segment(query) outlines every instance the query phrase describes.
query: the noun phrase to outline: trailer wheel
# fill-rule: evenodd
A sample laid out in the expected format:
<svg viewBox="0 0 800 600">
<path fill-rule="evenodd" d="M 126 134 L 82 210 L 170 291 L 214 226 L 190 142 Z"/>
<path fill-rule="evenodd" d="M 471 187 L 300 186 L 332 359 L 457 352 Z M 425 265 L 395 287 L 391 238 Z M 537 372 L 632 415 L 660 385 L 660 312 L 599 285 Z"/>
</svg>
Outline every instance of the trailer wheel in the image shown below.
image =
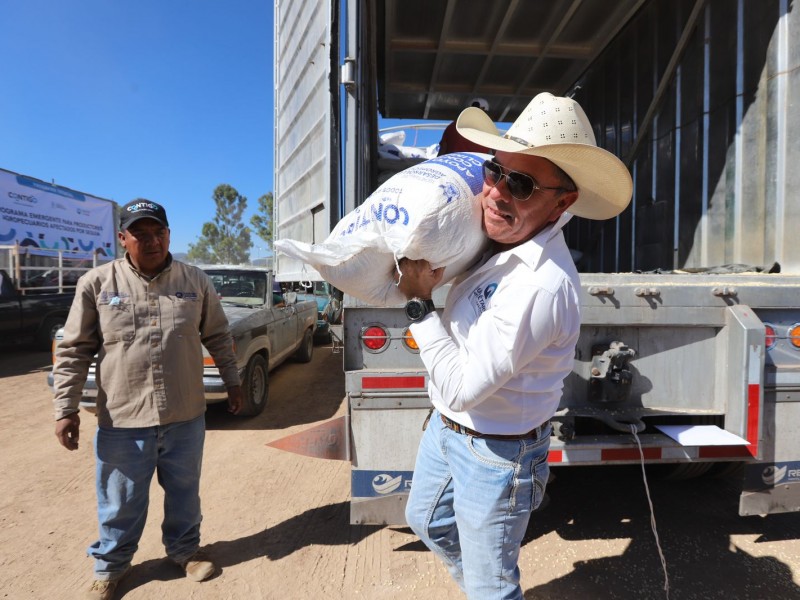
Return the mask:
<svg viewBox="0 0 800 600">
<path fill-rule="evenodd" d="M 313 347 L 314 345 L 312 329 L 307 329 L 304 334 L 301 344 L 295 354 L 295 358 L 298 362 L 307 363 L 311 361 L 313 353 Z"/>
<path fill-rule="evenodd" d="M 744 462 L 736 461 L 731 462 L 718 462 L 714 463 L 708 474 L 709 477 L 720 478 L 738 478 L 740 479 L 744 477 Z"/>
<path fill-rule="evenodd" d="M 37 349 L 49 351 L 51 350 L 53 340 L 56 332 L 64 326 L 67 317 L 48 317 L 43 322 L 36 337 L 36 345 Z"/>
<path fill-rule="evenodd" d="M 682 463 L 654 464 L 648 465 L 648 471 L 661 480 L 670 481 L 679 481 L 697 478 L 702 476 L 710 471 L 714 463 L 708 462 L 700 462 L 698 463 Z"/>
<path fill-rule="evenodd" d="M 243 404 L 239 416 L 255 416 L 262 413 L 267 403 L 268 395 L 268 370 L 265 358 L 259 354 L 255 354 L 250 359 L 244 371 L 242 392 L 243 398 Z"/>
</svg>

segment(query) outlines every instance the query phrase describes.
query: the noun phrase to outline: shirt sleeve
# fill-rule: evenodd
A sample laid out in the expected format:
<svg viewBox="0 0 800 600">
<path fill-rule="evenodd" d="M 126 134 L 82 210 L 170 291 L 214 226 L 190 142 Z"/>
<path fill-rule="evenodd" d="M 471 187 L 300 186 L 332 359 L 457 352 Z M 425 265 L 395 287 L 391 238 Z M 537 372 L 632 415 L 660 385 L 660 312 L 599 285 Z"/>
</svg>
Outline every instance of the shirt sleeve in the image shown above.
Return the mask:
<svg viewBox="0 0 800 600">
<path fill-rule="evenodd" d="M 98 316 L 95 291 L 85 276 L 77 282 L 76 291 L 64 329 L 63 339 L 56 346 L 54 366 L 53 370 L 55 419 L 58 420 L 78 411 L 83 388 L 87 378 L 89 368 L 100 347 L 101 339 L 98 329 Z"/>
<path fill-rule="evenodd" d="M 429 373 L 431 385 L 435 386 L 448 408 L 457 412 L 469 410 L 487 399 L 539 356 L 558 338 L 562 330 L 573 330 L 579 327 L 579 317 L 576 311 L 571 311 L 562 287 L 555 294 L 535 287 L 529 290 L 516 290 L 493 299 L 492 305 L 480 315 L 470 328 L 461 345 L 456 344 L 437 313 L 431 314 L 422 321 L 411 326 L 411 331 L 420 348 L 420 356 Z"/>
<path fill-rule="evenodd" d="M 201 341 L 213 358 L 226 387 L 241 385 L 236 359 L 233 347 L 233 340 L 229 329 L 229 325 L 221 304 L 212 284 L 206 275 L 202 273 L 204 291 L 203 296 L 203 311 L 200 330 Z"/>
</svg>

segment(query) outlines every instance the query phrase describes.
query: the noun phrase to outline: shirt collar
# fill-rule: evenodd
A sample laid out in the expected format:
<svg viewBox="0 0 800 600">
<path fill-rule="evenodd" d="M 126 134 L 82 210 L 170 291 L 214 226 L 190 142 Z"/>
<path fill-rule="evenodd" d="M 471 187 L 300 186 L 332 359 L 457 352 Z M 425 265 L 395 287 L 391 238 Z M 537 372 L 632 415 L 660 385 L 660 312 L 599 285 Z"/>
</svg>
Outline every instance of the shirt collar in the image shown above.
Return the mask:
<svg viewBox="0 0 800 600">
<path fill-rule="evenodd" d="M 534 269 L 538 267 L 544 249 L 550 241 L 558 235 L 566 224 L 573 217 L 572 213 L 564 212 L 556 221 L 548 225 L 538 233 L 531 239 L 511 249 L 498 254 L 497 264 L 505 263 L 512 256 L 516 256 L 523 262 L 529 265 Z"/>
</svg>

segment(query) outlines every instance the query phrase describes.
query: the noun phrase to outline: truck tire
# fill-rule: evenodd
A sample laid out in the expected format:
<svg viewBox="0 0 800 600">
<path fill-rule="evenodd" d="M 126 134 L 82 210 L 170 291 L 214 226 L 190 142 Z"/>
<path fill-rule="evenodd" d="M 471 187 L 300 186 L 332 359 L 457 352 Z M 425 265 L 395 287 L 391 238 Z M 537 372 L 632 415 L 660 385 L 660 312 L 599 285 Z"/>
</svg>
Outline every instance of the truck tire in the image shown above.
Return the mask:
<svg viewBox="0 0 800 600">
<path fill-rule="evenodd" d="M 648 473 L 659 479 L 666 481 L 683 481 L 701 477 L 710 471 L 714 463 L 706 462 L 698 463 L 681 463 L 651 464 L 647 465 L 647 469 Z"/>
<path fill-rule="evenodd" d="M 268 384 L 269 384 L 267 363 L 264 357 L 260 354 L 256 354 L 251 357 L 246 366 L 243 377 L 242 391 L 243 401 L 241 410 L 238 416 L 255 416 L 261 413 L 266 406 L 268 397 Z"/>
<path fill-rule="evenodd" d="M 731 478 L 744 479 L 744 462 L 737 461 L 733 462 L 715 462 L 707 474 L 709 477 L 720 478 Z"/>
<path fill-rule="evenodd" d="M 52 342 L 57 331 L 64 326 L 67 317 L 47 317 L 42 323 L 36 337 L 35 343 L 37 350 L 50 351 L 52 347 Z"/>
<path fill-rule="evenodd" d="M 315 344 L 332 344 L 332 335 L 329 331 L 323 334 L 315 334 L 314 339 Z"/>
<path fill-rule="evenodd" d="M 301 344 L 295 354 L 295 358 L 298 362 L 305 363 L 311 362 L 314 344 L 312 329 L 307 329 L 304 334 Z"/>
</svg>

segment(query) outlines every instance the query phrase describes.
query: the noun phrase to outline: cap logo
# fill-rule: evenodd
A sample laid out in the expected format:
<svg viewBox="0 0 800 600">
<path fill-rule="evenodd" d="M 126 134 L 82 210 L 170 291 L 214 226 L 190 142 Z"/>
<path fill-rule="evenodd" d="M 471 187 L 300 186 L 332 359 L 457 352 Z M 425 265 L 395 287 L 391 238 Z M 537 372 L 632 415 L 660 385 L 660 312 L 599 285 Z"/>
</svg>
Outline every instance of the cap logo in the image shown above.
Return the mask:
<svg viewBox="0 0 800 600">
<path fill-rule="evenodd" d="M 154 203 L 148 202 L 138 202 L 127 207 L 126 210 L 129 212 L 137 212 L 141 210 L 154 211 L 158 211 L 160 207 Z"/>
</svg>

